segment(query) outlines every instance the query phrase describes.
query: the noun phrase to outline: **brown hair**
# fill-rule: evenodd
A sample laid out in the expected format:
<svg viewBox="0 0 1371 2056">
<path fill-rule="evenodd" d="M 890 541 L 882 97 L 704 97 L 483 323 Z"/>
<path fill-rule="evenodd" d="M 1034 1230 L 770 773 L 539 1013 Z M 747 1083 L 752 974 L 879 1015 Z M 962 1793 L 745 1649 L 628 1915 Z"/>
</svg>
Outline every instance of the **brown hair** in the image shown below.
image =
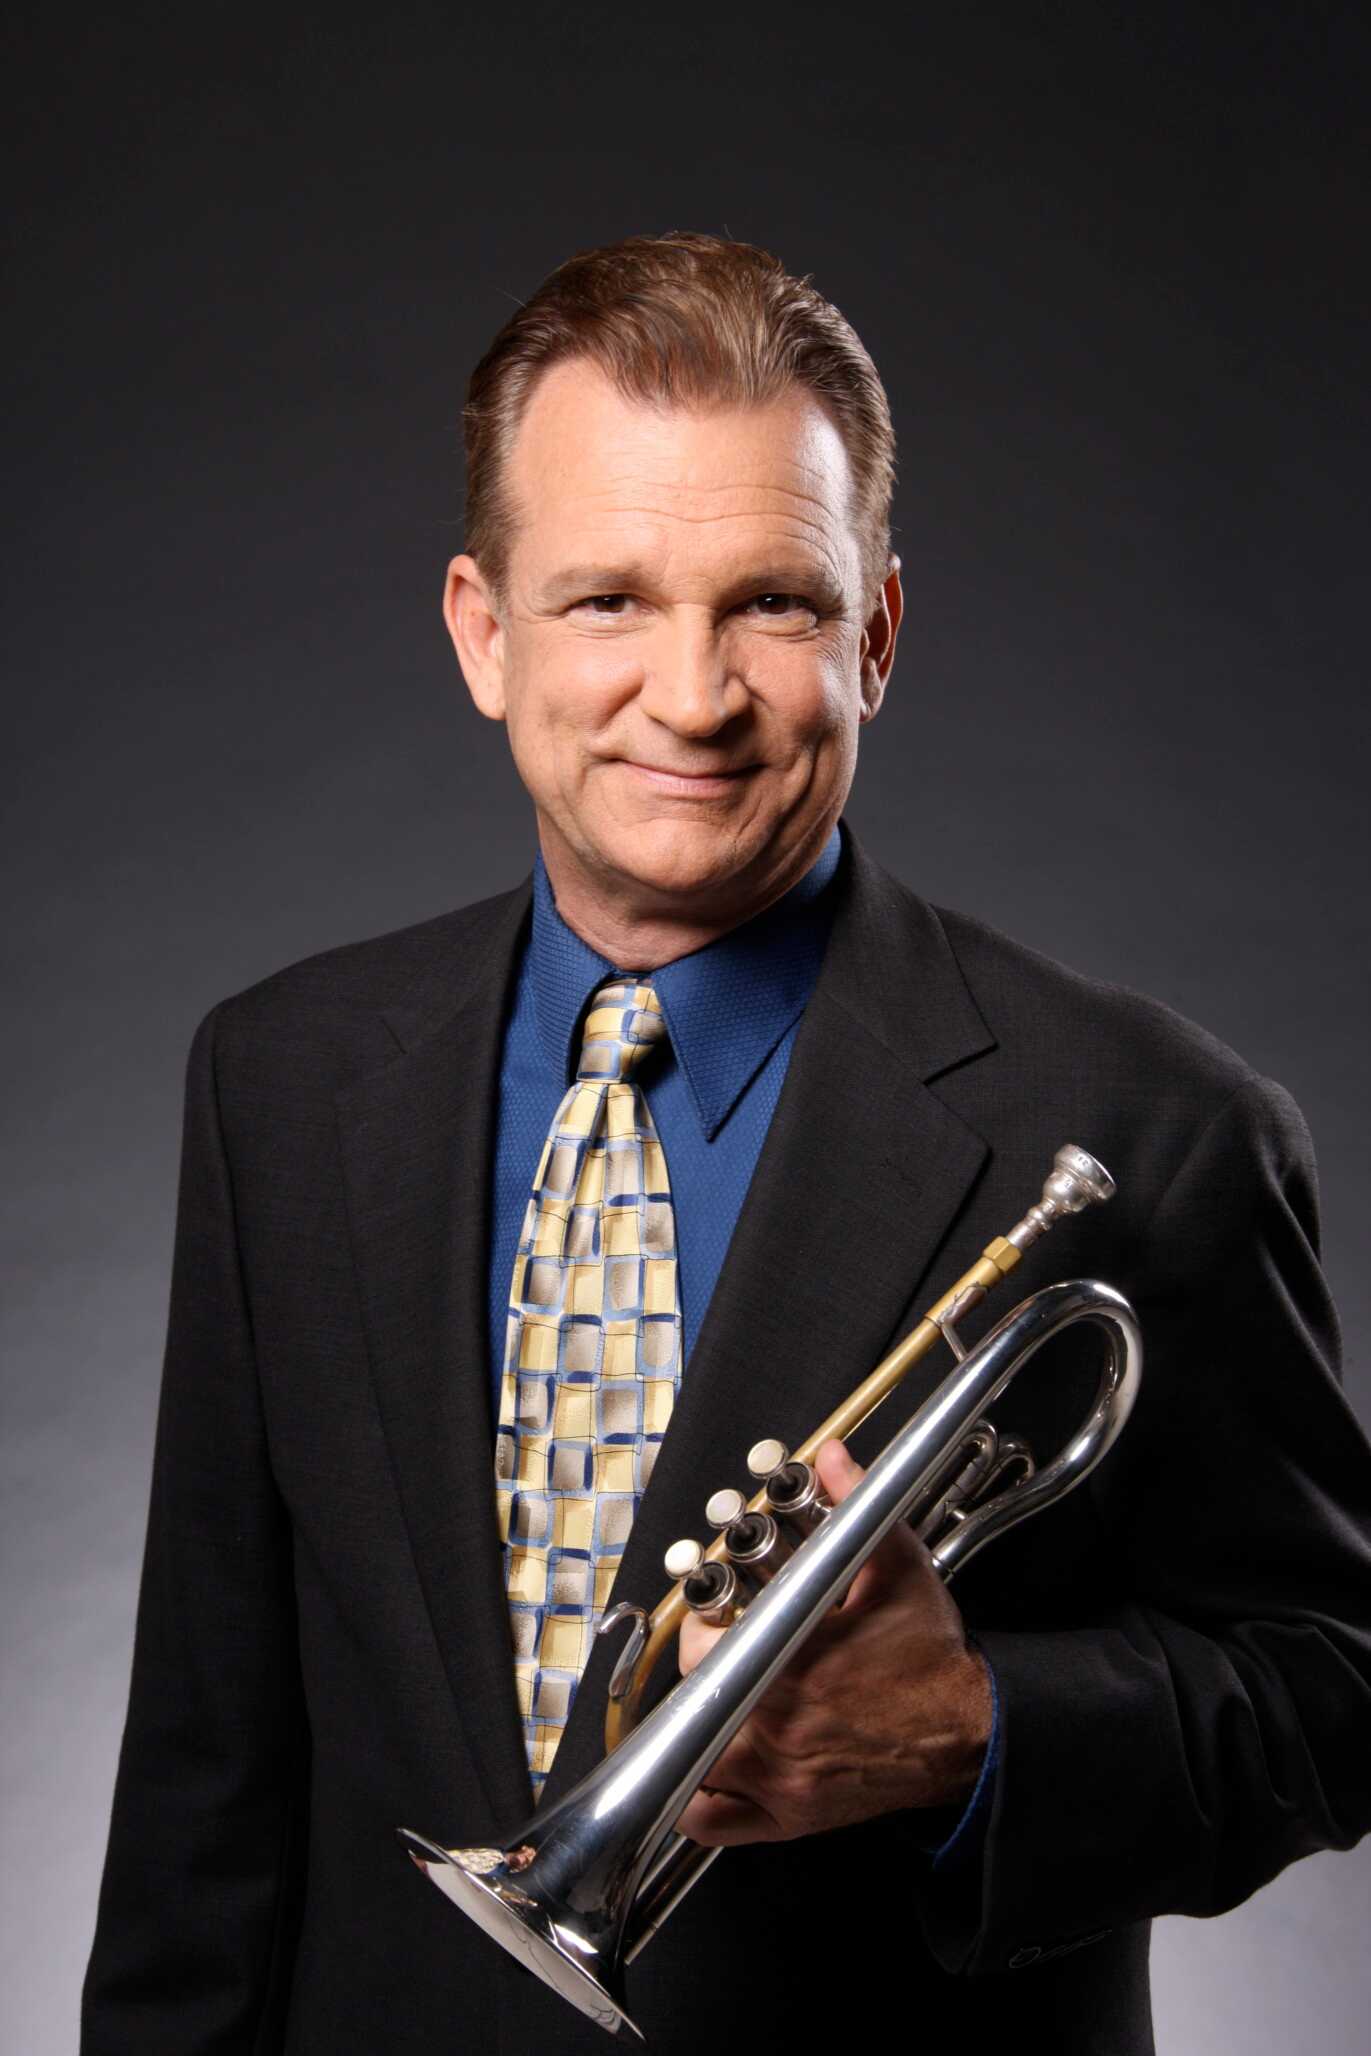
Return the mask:
<svg viewBox="0 0 1371 2056">
<path fill-rule="evenodd" d="M 754 246 L 699 233 L 675 232 L 660 236 L 638 236 L 574 255 L 556 268 L 498 333 L 471 376 L 463 420 L 467 475 L 466 547 L 503 601 L 515 518 L 503 480 L 508 456 L 537 379 L 554 364 L 573 359 L 591 360 L 628 398 L 670 406 L 763 405 L 797 386 L 809 390 L 826 406 L 844 440 L 854 481 L 854 519 L 861 542 L 864 600 L 870 608 L 888 571 L 890 506 L 894 477 L 894 438 L 886 394 L 872 360 L 851 325 L 807 280 L 789 275 L 777 258 Z"/>
</svg>

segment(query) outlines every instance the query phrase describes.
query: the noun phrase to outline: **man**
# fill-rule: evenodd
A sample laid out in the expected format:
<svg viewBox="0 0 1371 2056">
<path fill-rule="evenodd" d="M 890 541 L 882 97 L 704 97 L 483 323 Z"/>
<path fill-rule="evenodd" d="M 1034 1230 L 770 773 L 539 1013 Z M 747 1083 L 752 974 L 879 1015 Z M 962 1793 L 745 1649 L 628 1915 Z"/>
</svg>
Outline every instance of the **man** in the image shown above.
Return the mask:
<svg viewBox="0 0 1371 2056">
<path fill-rule="evenodd" d="M 1371 1703 L 1370 1459 L 1336 1382 L 1307 1133 L 1287 1095 L 1167 1009 L 1077 977 L 966 918 L 933 910 L 871 862 L 841 819 L 863 726 L 880 710 L 901 617 L 899 566 L 888 550 L 891 430 L 875 368 L 837 312 L 760 251 L 677 235 L 573 258 L 511 320 L 474 375 L 468 409 L 468 549 L 449 568 L 445 616 L 477 708 L 504 725 L 538 823 L 534 875 L 495 900 L 298 965 L 211 1012 L 192 1049 L 175 1276 L 131 1699 L 85 2011 L 86 2056 L 224 2051 L 597 2050 L 601 2032 L 518 1968 L 418 1876 L 393 1838 L 403 1822 L 450 1843 L 496 1842 L 598 1761 L 610 1649 L 592 1631 L 610 1597 L 655 1603 L 663 1553 L 763 1434 L 800 1441 L 983 1246 L 1025 1211 L 1059 1142 L 1098 1151 L 1120 1191 L 1024 1263 L 1023 1290 L 1071 1273 L 1109 1278 L 1139 1309 L 1149 1360 L 1133 1421 L 1091 1482 L 983 1554 L 949 1593 L 908 1531 L 890 1539 L 711 1772 L 682 1825 L 728 1850 L 629 1973 L 630 2009 L 660 2050 L 775 2048 L 871 2023 L 982 2048 L 1037 2030 L 1070 2051 L 1150 2050 L 1146 1957 L 1151 1915 L 1223 1911 L 1304 1852 L 1351 1845 L 1371 1818 L 1362 1736 Z M 1095 1377 L 1089 1351 L 1060 1346 L 1017 1382 L 1001 1414 L 1048 1455 L 1072 1428 Z M 835 1499 L 943 1373 L 932 1364 L 821 1470 Z M 680 1662 L 697 1663 L 712 1631 L 693 1623 Z"/>
</svg>

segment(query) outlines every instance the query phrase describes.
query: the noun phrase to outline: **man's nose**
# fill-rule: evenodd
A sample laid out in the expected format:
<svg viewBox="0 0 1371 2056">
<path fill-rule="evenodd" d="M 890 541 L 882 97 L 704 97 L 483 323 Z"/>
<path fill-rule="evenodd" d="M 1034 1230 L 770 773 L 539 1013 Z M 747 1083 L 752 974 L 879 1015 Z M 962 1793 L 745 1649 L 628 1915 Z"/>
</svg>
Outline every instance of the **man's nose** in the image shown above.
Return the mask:
<svg viewBox="0 0 1371 2056">
<path fill-rule="evenodd" d="M 693 619 L 665 625 L 652 638 L 639 699 L 649 715 L 683 736 L 711 736 L 746 707 L 750 694 L 728 651 L 725 638 L 710 620 Z"/>
</svg>

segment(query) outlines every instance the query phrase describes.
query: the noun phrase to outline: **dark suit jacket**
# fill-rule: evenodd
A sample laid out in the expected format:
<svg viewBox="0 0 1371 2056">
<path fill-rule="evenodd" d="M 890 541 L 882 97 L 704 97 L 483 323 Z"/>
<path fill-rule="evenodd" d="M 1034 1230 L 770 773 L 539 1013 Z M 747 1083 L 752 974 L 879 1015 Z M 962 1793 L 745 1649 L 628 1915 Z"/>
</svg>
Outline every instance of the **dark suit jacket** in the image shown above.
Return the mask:
<svg viewBox="0 0 1371 2056">
<path fill-rule="evenodd" d="M 1035 1196 L 1056 1145 L 1078 1140 L 1109 1164 L 1120 1193 L 1039 1245 L 984 1322 L 1053 1277 L 1098 1274 L 1134 1298 L 1147 1340 L 1142 1396 L 1122 1440 L 1087 1486 L 986 1550 L 955 1588 L 1000 1682 L 1003 1745 L 983 1864 L 964 1885 L 930 1882 L 913 1814 L 795 1843 L 727 1851 L 629 1974 L 630 2003 L 660 2051 L 779 2049 L 893 2011 L 912 2033 L 974 2049 L 1038 2030 L 1069 2051 L 1150 2050 L 1146 1962 L 1150 1915 L 1222 1912 L 1306 1851 L 1348 1846 L 1371 1821 L 1365 1744 L 1371 1707 L 1371 1457 L 1335 1379 L 1335 1326 L 1319 1267 L 1309 1138 L 1288 1095 L 1164 1007 L 1071 974 L 966 917 L 932 910 L 848 838 L 833 935 L 754 1180 L 615 1588 L 650 1605 L 662 1593 L 661 1554 L 764 1433 L 798 1441 Z M 410 1866 L 394 1835 L 401 1823 L 447 1842 L 496 1841 L 529 1811 L 492 1507 L 486 1295 L 487 1178 L 504 1002 L 531 901 L 529 884 L 414 928 L 300 963 L 210 1013 L 191 1052 L 171 1313 L 129 1711 L 84 2013 L 85 2056 L 599 2051 L 604 2036 L 515 1966 Z M 1091 1346 L 1078 1330 L 1035 1360 L 1000 1409 L 1050 1453 L 1094 1386 Z M 598 1759 L 608 1660 L 590 1663 L 548 1790 L 556 1796 Z M 945 1369 L 928 1359 L 853 1445 L 868 1460 Z"/>
</svg>

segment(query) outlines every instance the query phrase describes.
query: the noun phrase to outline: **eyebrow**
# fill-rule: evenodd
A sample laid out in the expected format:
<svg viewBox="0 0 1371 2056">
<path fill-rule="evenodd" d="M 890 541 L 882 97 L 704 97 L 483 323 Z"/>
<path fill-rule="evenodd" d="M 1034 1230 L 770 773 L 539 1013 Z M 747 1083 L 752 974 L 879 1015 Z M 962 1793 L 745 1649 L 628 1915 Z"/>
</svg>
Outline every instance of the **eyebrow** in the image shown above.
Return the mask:
<svg viewBox="0 0 1371 2056">
<path fill-rule="evenodd" d="M 743 596 L 770 592 L 806 594 L 831 610 L 841 607 L 845 595 L 831 571 L 819 562 L 750 566 L 728 582 L 724 595 L 731 601 Z M 629 563 L 616 566 L 593 564 L 570 566 L 555 573 L 534 591 L 536 605 L 557 607 L 579 598 L 651 589 L 654 575 L 642 564 Z"/>
</svg>

